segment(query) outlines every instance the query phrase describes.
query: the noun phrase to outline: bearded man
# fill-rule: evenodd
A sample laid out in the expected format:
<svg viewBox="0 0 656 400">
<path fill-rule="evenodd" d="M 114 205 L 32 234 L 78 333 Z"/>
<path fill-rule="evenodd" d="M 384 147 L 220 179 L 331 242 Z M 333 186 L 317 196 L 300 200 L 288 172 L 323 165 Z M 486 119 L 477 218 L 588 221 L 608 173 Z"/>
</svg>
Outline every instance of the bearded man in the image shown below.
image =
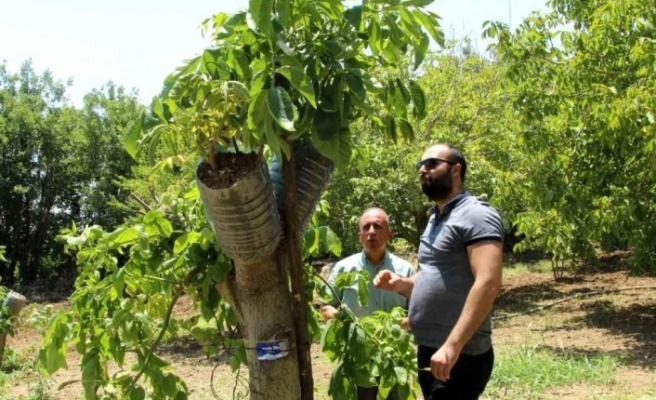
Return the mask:
<svg viewBox="0 0 656 400">
<path fill-rule="evenodd" d="M 409 298 L 409 323 L 418 347 L 417 353 L 419 373 L 418 378 L 425 400 L 478 399 L 484 390 L 491 375 L 494 362 L 494 355 L 491 338 L 491 309 L 501 286 L 503 226 L 499 213 L 487 203 L 463 190 L 468 163 L 461 152 L 451 145 L 439 144 L 427 148 L 417 165 L 422 191 L 435 205 L 426 228 L 421 237 L 418 253 L 419 272 L 407 278 L 382 270 L 373 281 L 376 287 L 401 294 Z"/>
</svg>

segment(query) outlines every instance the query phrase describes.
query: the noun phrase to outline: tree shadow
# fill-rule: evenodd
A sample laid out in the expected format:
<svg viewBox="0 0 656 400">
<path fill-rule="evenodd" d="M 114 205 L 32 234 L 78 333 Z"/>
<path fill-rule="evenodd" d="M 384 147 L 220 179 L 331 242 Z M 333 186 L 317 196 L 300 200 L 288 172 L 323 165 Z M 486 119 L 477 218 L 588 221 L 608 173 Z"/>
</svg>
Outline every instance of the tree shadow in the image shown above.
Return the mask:
<svg viewBox="0 0 656 400">
<path fill-rule="evenodd" d="M 656 270 L 637 270 L 631 268 L 631 252 L 618 250 L 611 253 L 600 255 L 596 261 L 592 261 L 582 262 L 577 265 L 575 272 L 577 275 L 596 274 L 610 274 L 620 272 L 626 272 L 627 276 L 656 277 Z"/>
<path fill-rule="evenodd" d="M 497 297 L 495 304 L 495 313 L 500 314 L 511 314 L 527 312 L 538 307 L 540 303 L 546 300 L 553 300 L 563 297 L 563 293 L 555 288 L 553 282 L 545 282 L 541 283 L 514 287 L 502 290 Z"/>
<path fill-rule="evenodd" d="M 220 342 L 204 344 L 192 337 L 186 336 L 178 336 L 167 341 L 160 346 L 158 352 L 163 355 L 175 360 L 202 360 L 205 362 L 214 364 L 218 363 L 224 365 L 229 365 L 232 355 L 238 349 L 234 348 L 224 348 Z M 208 356 L 204 350 L 204 346 L 212 346 L 219 350 Z"/>
<path fill-rule="evenodd" d="M 656 304 L 642 304 L 634 303 L 624 306 L 618 306 L 607 300 L 602 300 L 582 305 L 582 309 L 586 311 L 585 315 L 573 318 L 567 323 L 580 323 L 589 328 L 603 329 L 614 335 L 623 337 L 626 350 L 617 350 L 625 356 L 624 361 L 629 364 L 652 370 L 656 368 Z"/>
</svg>

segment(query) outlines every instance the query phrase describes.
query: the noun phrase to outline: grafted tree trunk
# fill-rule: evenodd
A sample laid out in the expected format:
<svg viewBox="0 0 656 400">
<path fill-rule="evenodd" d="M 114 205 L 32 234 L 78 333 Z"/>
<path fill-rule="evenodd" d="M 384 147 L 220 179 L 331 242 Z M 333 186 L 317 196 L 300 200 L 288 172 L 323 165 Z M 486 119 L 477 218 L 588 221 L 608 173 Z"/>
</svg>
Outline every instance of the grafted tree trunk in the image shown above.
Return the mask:
<svg viewBox="0 0 656 400">
<path fill-rule="evenodd" d="M 242 264 L 235 260 L 235 275 L 216 287 L 221 295 L 234 309 L 238 316 L 246 347 L 246 353 L 248 359 L 250 400 L 286 399 L 293 400 L 300 399 L 299 374 L 294 323 L 292 319 L 291 302 L 287 281 L 281 276 L 276 254 L 252 264 Z M 277 343 L 286 343 L 287 354 L 279 359 L 271 360 L 258 359 L 257 346 L 273 346 Z"/>
</svg>

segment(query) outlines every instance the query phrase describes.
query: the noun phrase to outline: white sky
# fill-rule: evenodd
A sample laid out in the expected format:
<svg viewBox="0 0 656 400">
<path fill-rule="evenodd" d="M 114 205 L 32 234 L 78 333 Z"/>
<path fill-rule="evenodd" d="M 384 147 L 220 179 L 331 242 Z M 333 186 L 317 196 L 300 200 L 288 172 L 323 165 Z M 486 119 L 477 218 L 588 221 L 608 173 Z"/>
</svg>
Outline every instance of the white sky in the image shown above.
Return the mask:
<svg viewBox="0 0 656 400">
<path fill-rule="evenodd" d="M 83 95 L 98 87 L 110 80 L 129 89 L 138 88 L 140 101 L 147 104 L 160 89 L 164 78 L 184 60 L 201 52 L 209 43 L 201 37 L 198 27 L 203 20 L 219 12 L 231 13 L 248 7 L 248 0 L 9 0 L 0 0 L 0 61 L 5 61 L 10 71 L 15 73 L 24 61 L 31 58 L 37 71 L 51 70 L 57 80 L 65 81 L 72 76 L 74 84 L 68 91 L 68 95 L 75 105 L 81 105 Z M 448 37 L 469 36 L 478 40 L 482 32 L 481 25 L 486 20 L 500 20 L 515 26 L 533 10 L 544 9 L 546 0 L 437 0 L 428 8 L 442 17 L 442 26 Z M 484 45 L 478 44 L 479 50 L 484 51 Z"/>
</svg>

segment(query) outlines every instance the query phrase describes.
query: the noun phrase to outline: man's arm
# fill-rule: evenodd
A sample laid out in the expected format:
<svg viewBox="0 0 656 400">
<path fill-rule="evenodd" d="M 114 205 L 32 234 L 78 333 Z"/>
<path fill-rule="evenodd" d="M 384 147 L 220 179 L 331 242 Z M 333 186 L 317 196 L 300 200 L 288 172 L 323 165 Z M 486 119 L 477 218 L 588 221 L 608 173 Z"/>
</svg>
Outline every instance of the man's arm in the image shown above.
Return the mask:
<svg viewBox="0 0 656 400">
<path fill-rule="evenodd" d="M 385 270 L 378 273 L 373 282 L 375 287 L 381 289 L 398 293 L 408 298 L 410 297 L 414 286 L 414 281 L 417 273 L 409 277 L 402 277 L 388 270 Z"/>
<path fill-rule="evenodd" d="M 486 241 L 473 244 L 467 247 L 471 269 L 475 279 L 460 316 L 445 343 L 431 358 L 431 369 L 434 376 L 439 380 L 445 381 L 449 379 L 450 371 L 457 360 L 462 349 L 465 345 L 478 330 L 483 323 L 492 308 L 494 301 L 501 287 L 502 277 L 502 243 L 495 241 Z"/>
<path fill-rule="evenodd" d="M 340 291 L 334 287 L 334 284 L 338 275 L 343 272 L 343 268 L 339 265 L 335 264 L 333 267 L 327 281 L 327 285 L 325 289 L 331 298 L 326 302 L 320 301 L 323 303 L 320 309 L 320 312 L 324 320 L 327 321 L 332 318 L 338 311 L 341 300 L 342 295 Z"/>
</svg>

